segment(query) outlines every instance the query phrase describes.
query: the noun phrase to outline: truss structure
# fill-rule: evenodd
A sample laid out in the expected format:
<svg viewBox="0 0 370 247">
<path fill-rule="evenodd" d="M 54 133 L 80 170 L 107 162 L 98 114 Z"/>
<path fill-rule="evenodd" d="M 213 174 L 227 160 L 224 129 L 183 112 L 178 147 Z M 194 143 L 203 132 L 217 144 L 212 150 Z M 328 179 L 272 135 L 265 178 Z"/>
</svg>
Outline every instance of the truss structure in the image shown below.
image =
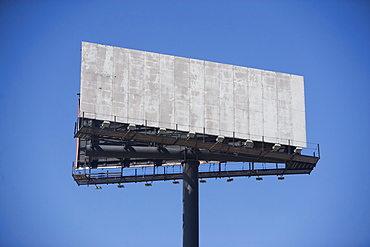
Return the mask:
<svg viewBox="0 0 370 247">
<path fill-rule="evenodd" d="M 298 147 L 265 142 L 239 139 L 232 137 L 215 136 L 202 133 L 192 133 L 170 129 L 150 127 L 145 124 L 141 125 L 104 121 L 80 117 L 77 122 L 75 128 L 75 136 L 77 140 L 77 146 L 76 161 L 73 168 L 73 177 L 78 185 L 124 183 L 175 180 L 181 180 L 183 175 L 181 166 L 181 162 L 188 160 L 196 160 L 200 162 L 199 171 L 199 178 L 247 177 L 273 175 L 280 176 L 296 174 L 310 174 L 320 157 L 319 145 L 302 150 Z M 306 155 L 307 151 L 312 151 L 312 155 Z"/>
</svg>

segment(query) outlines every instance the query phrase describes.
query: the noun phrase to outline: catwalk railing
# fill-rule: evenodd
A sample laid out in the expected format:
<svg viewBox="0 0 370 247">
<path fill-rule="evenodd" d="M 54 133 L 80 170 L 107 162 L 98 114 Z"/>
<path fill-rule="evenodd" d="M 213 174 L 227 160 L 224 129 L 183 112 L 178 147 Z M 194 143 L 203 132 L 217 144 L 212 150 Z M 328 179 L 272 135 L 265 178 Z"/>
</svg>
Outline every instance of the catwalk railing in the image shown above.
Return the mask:
<svg viewBox="0 0 370 247">
<path fill-rule="evenodd" d="M 182 166 L 178 164 L 172 165 L 155 166 L 135 167 L 117 167 L 113 167 L 94 169 L 73 169 L 73 177 L 78 185 L 88 185 L 122 183 L 131 183 L 161 181 L 176 181 L 182 179 Z M 271 176 L 276 175 L 274 176 L 282 177 L 286 175 L 303 174 L 310 174 L 314 167 L 309 165 L 290 170 L 286 165 L 277 163 L 276 164 L 268 163 L 247 163 L 239 162 L 237 163 L 204 163 L 199 166 L 199 179 L 212 178 L 250 177 Z"/>
</svg>

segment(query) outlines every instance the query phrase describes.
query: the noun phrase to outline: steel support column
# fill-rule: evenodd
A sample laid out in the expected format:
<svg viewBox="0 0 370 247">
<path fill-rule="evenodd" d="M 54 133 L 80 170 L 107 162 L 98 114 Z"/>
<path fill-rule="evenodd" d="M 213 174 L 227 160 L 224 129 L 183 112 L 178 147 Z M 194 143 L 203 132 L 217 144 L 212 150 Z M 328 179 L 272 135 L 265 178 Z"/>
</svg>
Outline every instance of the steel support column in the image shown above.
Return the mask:
<svg viewBox="0 0 370 247">
<path fill-rule="evenodd" d="M 187 160 L 182 162 L 183 168 L 183 247 L 199 247 L 199 191 L 198 174 L 199 160 Z"/>
</svg>

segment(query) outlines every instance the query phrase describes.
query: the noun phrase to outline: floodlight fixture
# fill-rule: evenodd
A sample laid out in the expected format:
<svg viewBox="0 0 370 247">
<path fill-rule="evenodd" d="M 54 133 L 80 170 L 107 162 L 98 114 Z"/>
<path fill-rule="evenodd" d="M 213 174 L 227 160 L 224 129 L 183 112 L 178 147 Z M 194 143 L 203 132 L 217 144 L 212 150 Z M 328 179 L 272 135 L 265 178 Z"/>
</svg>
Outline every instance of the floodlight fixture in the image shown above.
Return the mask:
<svg viewBox="0 0 370 247">
<path fill-rule="evenodd" d="M 108 128 L 110 124 L 110 121 L 103 121 L 103 123 L 101 125 L 102 128 Z"/>
<path fill-rule="evenodd" d="M 225 139 L 225 137 L 223 136 L 219 136 L 216 138 L 216 142 L 218 143 L 222 143 Z"/>
<path fill-rule="evenodd" d="M 147 187 L 151 187 L 153 185 L 150 183 L 145 183 L 146 188 Z"/>
<path fill-rule="evenodd" d="M 119 185 L 121 184 L 117 185 L 117 188 L 125 188 L 125 186 L 123 185 Z"/>
<path fill-rule="evenodd" d="M 179 181 L 174 181 L 171 183 L 175 184 L 179 184 Z"/>
<path fill-rule="evenodd" d="M 281 176 L 277 178 L 279 179 L 277 180 L 284 180 L 286 178 L 282 176 Z"/>
<path fill-rule="evenodd" d="M 102 187 L 100 186 L 96 186 L 93 188 L 98 189 L 102 189 Z"/>
<path fill-rule="evenodd" d="M 194 132 L 190 132 L 187 134 L 187 138 L 194 138 L 196 135 L 196 133 Z"/>
<path fill-rule="evenodd" d="M 264 179 L 261 177 L 257 177 L 256 180 L 258 181 L 262 181 Z"/>
<path fill-rule="evenodd" d="M 235 180 L 233 178 L 229 178 L 228 180 L 227 178 L 227 182 L 231 182 Z"/>
<path fill-rule="evenodd" d="M 202 179 L 198 182 L 202 183 L 206 183 L 207 181 L 203 179 Z"/>
<path fill-rule="evenodd" d="M 135 130 L 136 129 L 136 125 L 131 123 L 131 124 L 128 125 L 127 130 Z"/>
<path fill-rule="evenodd" d="M 160 128 L 157 133 L 158 135 L 162 135 L 165 134 L 166 130 L 166 128 Z"/>
<path fill-rule="evenodd" d="M 281 147 L 281 144 L 277 144 L 279 143 L 275 144 L 274 145 L 272 148 L 274 151 L 278 151 Z"/>
<path fill-rule="evenodd" d="M 245 147 L 252 148 L 253 148 L 254 144 L 252 140 L 248 139 L 243 143 L 245 146 Z"/>
<path fill-rule="evenodd" d="M 302 147 L 296 147 L 294 150 L 295 155 L 296 154 L 300 154 L 302 150 Z"/>
</svg>

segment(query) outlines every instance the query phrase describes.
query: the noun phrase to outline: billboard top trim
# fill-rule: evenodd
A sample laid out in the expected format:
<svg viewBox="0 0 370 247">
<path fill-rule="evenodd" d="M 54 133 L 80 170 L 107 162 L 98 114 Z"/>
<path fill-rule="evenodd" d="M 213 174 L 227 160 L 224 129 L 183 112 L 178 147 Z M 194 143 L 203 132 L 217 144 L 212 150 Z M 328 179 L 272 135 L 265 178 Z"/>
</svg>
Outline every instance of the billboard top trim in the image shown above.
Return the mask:
<svg viewBox="0 0 370 247">
<path fill-rule="evenodd" d="M 270 70 L 260 68 L 256 68 L 243 65 L 238 65 L 229 63 L 225 63 L 220 61 L 216 61 L 206 60 L 199 58 L 188 57 L 179 55 L 169 54 L 156 52 L 145 50 L 136 49 L 132 48 L 123 47 L 119 47 L 120 48 L 125 49 L 142 52 L 155 54 L 164 55 L 170 56 L 183 58 L 187 59 L 196 60 L 203 62 L 205 61 L 207 62 L 219 64 L 221 63 L 225 65 L 235 66 L 236 67 L 240 67 L 244 68 L 247 67 L 251 69 L 255 69 L 261 71 L 272 72 L 289 75 L 299 76 L 303 77 L 303 75 L 298 74 L 294 74 L 285 72 Z M 99 43 L 84 41 L 82 41 L 82 47 L 84 43 L 86 44 L 90 44 L 102 46 L 107 47 L 117 47 L 117 46 L 112 45 L 108 45 Z"/>
</svg>

